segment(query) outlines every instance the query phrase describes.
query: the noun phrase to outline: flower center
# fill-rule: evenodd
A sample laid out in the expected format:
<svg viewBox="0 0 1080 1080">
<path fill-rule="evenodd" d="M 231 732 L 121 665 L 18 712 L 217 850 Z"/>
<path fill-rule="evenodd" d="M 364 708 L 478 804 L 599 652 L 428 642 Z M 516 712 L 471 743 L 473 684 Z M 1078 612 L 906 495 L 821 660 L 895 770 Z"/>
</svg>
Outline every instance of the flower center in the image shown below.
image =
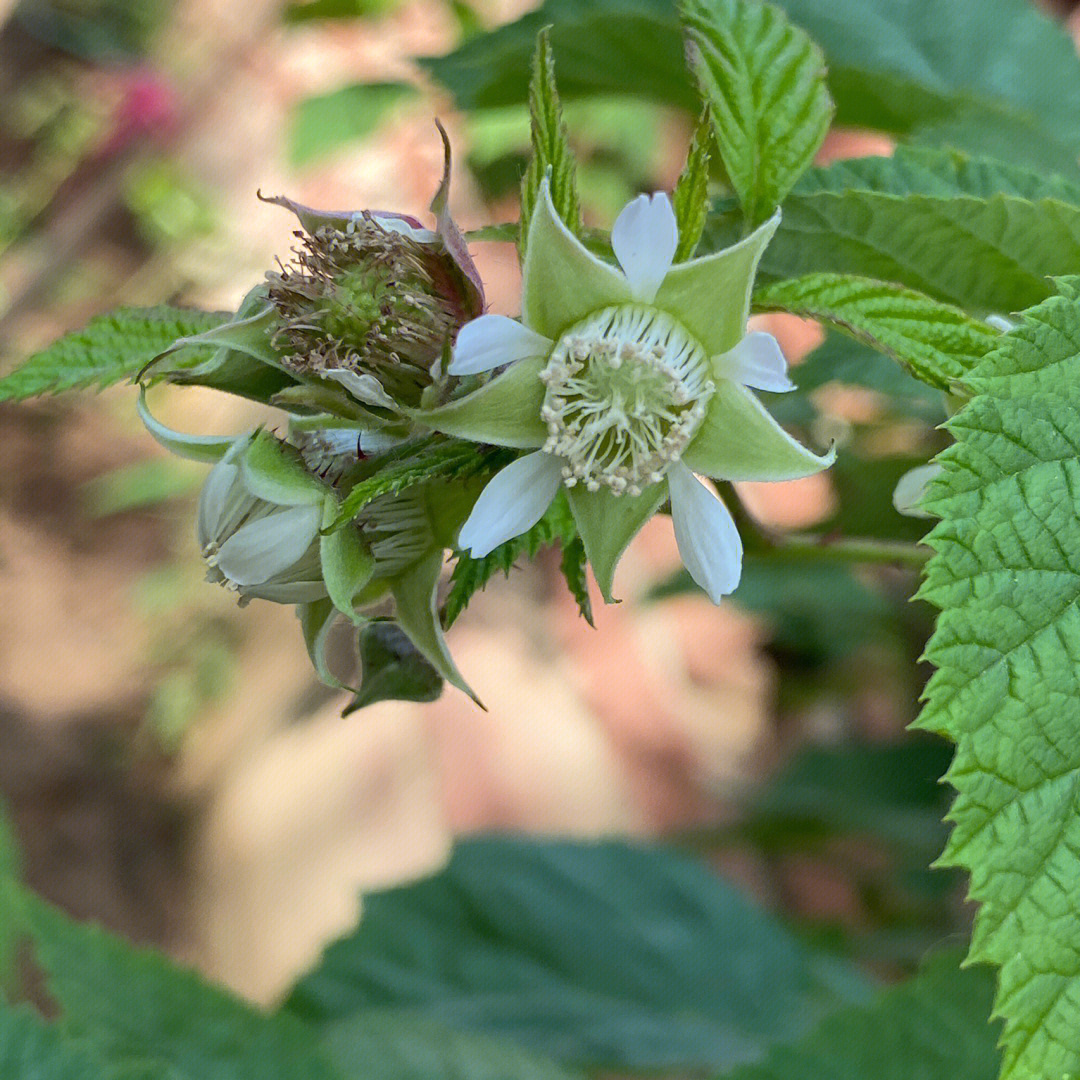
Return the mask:
<svg viewBox="0 0 1080 1080">
<path fill-rule="evenodd" d="M 678 459 L 700 425 L 714 388 L 705 350 L 673 317 L 647 306 L 627 305 L 605 308 L 572 327 L 559 339 L 540 378 L 547 388 L 541 414 L 550 434 L 543 450 L 564 459 L 563 475 L 567 487 L 582 483 L 592 492 L 605 485 L 615 494 L 639 495 L 645 485 L 660 481 L 667 467 Z"/>
</svg>

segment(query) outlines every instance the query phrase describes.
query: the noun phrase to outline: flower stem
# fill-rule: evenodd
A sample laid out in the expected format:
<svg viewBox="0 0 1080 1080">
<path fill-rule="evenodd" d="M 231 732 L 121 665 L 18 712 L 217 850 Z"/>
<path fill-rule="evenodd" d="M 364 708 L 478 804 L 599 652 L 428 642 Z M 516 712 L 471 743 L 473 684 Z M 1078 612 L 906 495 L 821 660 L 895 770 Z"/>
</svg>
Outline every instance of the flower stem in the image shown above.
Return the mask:
<svg viewBox="0 0 1080 1080">
<path fill-rule="evenodd" d="M 932 550 L 924 545 L 910 542 L 881 540 L 876 538 L 851 538 L 822 534 L 775 534 L 770 545 L 773 550 L 792 561 L 831 561 L 898 565 L 919 568 L 933 555 Z"/>
<path fill-rule="evenodd" d="M 735 520 L 748 552 L 760 557 L 774 557 L 788 561 L 821 561 L 903 566 L 917 568 L 922 567 L 934 552 L 923 544 L 862 537 L 845 537 L 838 534 L 814 534 L 786 533 L 763 525 L 749 513 L 730 483 L 724 485 L 724 501 Z"/>
</svg>

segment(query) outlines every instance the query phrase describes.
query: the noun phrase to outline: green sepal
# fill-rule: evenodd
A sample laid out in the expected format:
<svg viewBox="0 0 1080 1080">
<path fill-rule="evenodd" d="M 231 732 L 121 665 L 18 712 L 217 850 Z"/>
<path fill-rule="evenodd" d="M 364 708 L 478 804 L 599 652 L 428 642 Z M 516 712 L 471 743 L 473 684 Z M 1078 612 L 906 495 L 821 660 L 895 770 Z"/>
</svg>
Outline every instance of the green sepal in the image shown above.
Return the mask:
<svg viewBox="0 0 1080 1080">
<path fill-rule="evenodd" d="M 688 153 L 687 160 L 676 184 L 671 201 L 678 228 L 678 243 L 674 257 L 674 263 L 682 263 L 692 258 L 703 233 L 708 213 L 708 184 L 712 128 L 709 112 L 706 106 L 699 121 Z"/>
<path fill-rule="evenodd" d="M 360 629 L 358 635 L 358 648 L 361 666 L 360 686 L 354 698 L 342 713 L 346 716 L 359 709 L 383 700 L 430 702 L 440 697 L 443 686 L 443 678 L 396 624 L 389 620 L 370 621 Z"/>
<path fill-rule="evenodd" d="M 372 578 L 375 564 L 374 558 L 363 542 L 358 529 L 346 527 L 333 531 L 324 531 L 320 538 L 320 558 L 324 582 L 330 598 L 337 609 L 355 624 L 363 625 L 367 620 L 356 612 L 356 599 Z M 325 499 L 322 525 L 324 529 L 334 521 L 338 512 L 338 502 L 331 493 Z"/>
<path fill-rule="evenodd" d="M 569 504 L 590 565 L 605 602 L 616 602 L 612 594 L 613 577 L 618 563 L 627 546 L 649 518 L 653 516 L 668 496 L 667 483 L 662 481 L 647 488 L 639 496 L 615 495 L 605 487 L 593 493 L 580 484 L 567 489 Z"/>
<path fill-rule="evenodd" d="M 260 286 L 247 294 L 235 316 L 229 321 L 196 335 L 180 338 L 146 365 L 139 374 L 139 379 L 180 375 L 190 379 L 216 372 L 227 360 L 230 352 L 238 352 L 274 367 L 280 367 L 280 358 L 271 345 L 271 339 L 278 321 L 278 313 L 266 297 L 265 286 Z M 195 366 L 181 362 L 170 367 L 167 361 L 177 353 L 192 346 L 216 346 L 217 350 L 211 358 Z"/>
<path fill-rule="evenodd" d="M 396 619 L 408 637 L 441 676 L 465 693 L 483 709 L 483 704 L 464 680 L 453 661 L 446 644 L 437 609 L 437 591 L 443 564 L 443 549 L 434 549 L 427 555 L 418 560 L 391 582 L 391 588 L 396 604 Z"/>
<path fill-rule="evenodd" d="M 522 321 L 530 328 L 554 340 L 568 328 L 593 312 L 608 306 L 632 302 L 633 298 L 629 283 L 621 272 L 592 253 L 572 234 L 553 206 L 547 177 L 541 182 L 537 200 L 528 231 L 522 275 Z"/>
<path fill-rule="evenodd" d="M 822 471 L 835 461 L 835 448 L 822 455 L 817 455 L 803 446 L 782 428 L 750 390 L 730 380 L 719 380 L 700 428 L 683 455 L 683 461 L 693 471 L 719 480 L 738 481 L 779 481 L 801 478 Z"/>
<path fill-rule="evenodd" d="M 673 266 L 658 290 L 654 306 L 674 316 L 702 345 L 709 356 L 716 356 L 734 347 L 744 336 L 749 315 L 752 286 L 759 261 L 780 222 L 780 211 L 742 240 L 724 250 Z"/>
<path fill-rule="evenodd" d="M 524 449 L 538 449 L 546 441 L 548 433 L 540 415 L 546 389 L 539 377 L 547 361 L 543 358 L 517 360 L 502 373 L 472 393 L 436 408 L 424 410 L 408 410 L 408 415 L 417 422 L 445 434 L 475 442 Z"/>
<path fill-rule="evenodd" d="M 577 190 L 575 156 L 570 148 L 555 80 L 554 65 L 549 37 L 549 27 L 544 27 L 537 36 L 529 94 L 529 105 L 533 153 L 521 186 L 521 231 L 519 235 L 520 255 L 524 260 L 529 224 L 536 206 L 542 181 L 547 177 L 553 204 L 560 218 L 576 237 L 582 234 L 581 208 Z"/>
<path fill-rule="evenodd" d="M 145 401 L 146 393 L 145 388 L 140 388 L 140 393 L 136 403 L 137 414 L 149 433 L 158 443 L 178 456 L 188 459 L 211 464 L 219 462 L 236 442 L 239 436 L 223 437 L 193 435 L 176 431 L 168 427 L 153 417 Z"/>
<path fill-rule="evenodd" d="M 315 671 L 322 682 L 336 689 L 354 689 L 341 682 L 330 670 L 327 662 L 326 647 L 330 631 L 340 615 L 331 600 L 327 598 L 295 606 L 297 612 L 308 653 Z"/>
<path fill-rule="evenodd" d="M 241 460 L 241 467 L 246 487 L 256 497 L 281 506 L 295 506 L 312 505 L 324 501 L 328 489 L 308 471 L 298 450 L 282 442 L 265 429 L 255 434 Z"/>
<path fill-rule="evenodd" d="M 339 419 L 352 421 L 369 428 L 381 427 L 392 423 L 401 424 L 401 417 L 386 418 L 371 411 L 361 405 L 338 384 L 327 381 L 308 378 L 302 383 L 284 388 L 274 394 L 269 404 L 291 411 L 301 410 L 307 412 L 328 414 Z M 338 426 L 333 424 L 323 426 Z"/>
</svg>

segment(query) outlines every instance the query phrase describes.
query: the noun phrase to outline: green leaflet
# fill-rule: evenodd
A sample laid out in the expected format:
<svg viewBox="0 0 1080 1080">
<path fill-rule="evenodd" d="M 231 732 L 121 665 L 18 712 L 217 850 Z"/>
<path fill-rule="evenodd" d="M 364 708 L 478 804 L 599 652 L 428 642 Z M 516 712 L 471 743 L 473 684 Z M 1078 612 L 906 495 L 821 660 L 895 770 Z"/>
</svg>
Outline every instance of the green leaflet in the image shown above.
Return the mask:
<svg viewBox="0 0 1080 1080">
<path fill-rule="evenodd" d="M 689 63 L 710 113 L 721 159 L 751 228 L 767 219 L 812 161 L 830 126 L 833 107 L 825 86 L 825 64 L 819 48 L 801 31 L 792 26 L 778 9 L 759 0 L 682 0 L 681 10 Z"/>
<path fill-rule="evenodd" d="M 1058 282 L 1061 293 L 1025 313 L 1023 323 L 967 377 L 976 397 L 948 423 L 957 443 L 938 457 L 945 472 L 930 488 L 927 507 L 942 519 L 927 539 L 935 551 L 920 595 L 943 610 L 926 655 L 937 667 L 918 726 L 944 734 L 957 744 L 948 778 L 958 793 L 950 815 L 954 827 L 941 862 L 971 872 L 971 897 L 980 903 L 970 958 L 1001 966 L 996 1012 L 1005 1018 L 1003 1076 L 1009 1080 L 1040 1080 L 1080 1073 L 1080 963 L 1076 901 L 1080 878 L 1080 500 L 1080 309 L 1076 278 Z"/>
<path fill-rule="evenodd" d="M 711 125 L 707 109 L 702 115 L 694 134 L 685 165 L 672 195 L 672 204 L 678 227 L 678 245 L 674 257 L 674 262 L 684 262 L 693 257 L 703 232 L 707 216 L 707 206 L 710 152 L 712 142 Z"/>
<path fill-rule="evenodd" d="M 952 307 L 942 305 L 910 289 L 868 279 L 836 274 L 816 274 L 797 279 L 781 281 L 756 291 L 754 305 L 761 310 L 783 311 L 830 324 L 890 355 L 923 382 L 947 390 L 1001 340 L 1000 332 Z"/>
<path fill-rule="evenodd" d="M 61 1009 L 61 1030 L 92 1048 L 98 1058 L 119 1069 L 137 1065 L 146 1070 L 142 1075 L 182 1080 L 341 1080 L 340 1075 L 321 1057 L 312 1034 L 287 1014 L 265 1015 L 158 954 L 132 946 L 95 927 L 80 924 L 34 896 L 24 898 L 26 920 L 35 945 L 37 961 L 47 975 L 49 992 Z"/>
<path fill-rule="evenodd" d="M 476 559 L 465 553 L 459 554 L 451 578 L 451 588 L 445 603 L 444 621 L 448 628 L 464 610 L 475 592 L 482 591 L 493 575 L 499 571 L 508 576 L 514 564 L 523 556 L 532 560 L 540 549 L 559 542 L 563 553 L 561 569 L 582 615 L 591 623 L 591 609 L 585 576 L 585 554 L 566 500 L 565 489 L 561 489 L 537 525 L 496 548 L 485 557 Z"/>
<path fill-rule="evenodd" d="M 582 234 L 581 208 L 576 185 L 576 162 L 569 144 L 555 80 L 554 63 L 549 37 L 549 28 L 544 28 L 537 36 L 529 94 L 529 106 L 531 122 L 532 157 L 521 185 L 521 208 L 519 242 L 520 253 L 523 259 L 528 228 L 539 194 L 541 181 L 548 175 L 552 202 L 561 219 L 575 236 Z"/>
<path fill-rule="evenodd" d="M 733 1071 L 726 1080 L 911 1080 L 991 1080 L 998 1061 L 994 1029 L 985 1020 L 992 993 L 992 981 L 985 972 L 958 970 L 956 955 L 946 953 L 933 958 L 915 978 L 882 994 L 873 1007 L 848 1009 L 825 1020 L 817 1031 L 794 1045 L 776 1047 L 761 1064 Z"/>
<path fill-rule="evenodd" d="M 760 262 L 760 280 L 822 272 L 850 274 L 900 283 L 932 297 L 973 311 L 1007 313 L 1035 304 L 1051 292 L 1047 276 L 1072 272 L 1080 263 L 1080 191 L 1063 181 L 1047 181 L 1018 169 L 940 152 L 908 151 L 893 158 L 869 158 L 843 162 L 805 174 L 783 205 L 783 221 Z M 738 215 L 722 212 L 711 216 L 702 245 L 708 249 L 724 246 L 739 234 Z"/>
<path fill-rule="evenodd" d="M 759 1058 L 771 1041 L 792 1039 L 839 1006 L 866 1000 L 866 984 L 848 966 L 803 946 L 780 924 L 701 865 L 660 848 L 620 842 L 576 843 L 493 836 L 465 840 L 456 846 L 449 865 L 435 877 L 365 898 L 365 914 L 357 929 L 328 948 L 319 967 L 299 981 L 286 1006 L 325 1031 L 379 1009 L 405 1010 L 463 1033 L 512 1039 L 528 1050 L 595 1071 L 698 1074 Z"/>
<path fill-rule="evenodd" d="M 124 379 L 132 378 L 150 361 L 180 338 L 192 336 L 208 331 L 230 317 L 227 313 L 210 313 L 163 306 L 145 309 L 125 308 L 94 318 L 84 329 L 66 335 L 0 379 L 0 400 L 23 400 L 37 395 L 91 387 L 104 388 Z"/>
<path fill-rule="evenodd" d="M 474 471 L 482 464 L 476 447 L 466 442 L 430 443 L 413 447 L 414 454 L 398 462 L 382 466 L 375 474 L 355 484 L 342 502 L 337 518 L 327 527 L 337 529 L 354 519 L 364 506 L 380 495 L 402 491 L 431 478 L 460 476 Z"/>
</svg>

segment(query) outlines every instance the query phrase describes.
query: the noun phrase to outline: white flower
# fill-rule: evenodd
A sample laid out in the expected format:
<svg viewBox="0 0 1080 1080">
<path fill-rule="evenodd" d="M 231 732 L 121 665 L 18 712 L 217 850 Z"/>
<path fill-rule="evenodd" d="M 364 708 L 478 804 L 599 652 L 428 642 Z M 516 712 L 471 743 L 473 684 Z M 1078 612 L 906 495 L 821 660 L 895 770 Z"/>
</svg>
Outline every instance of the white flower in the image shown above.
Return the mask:
<svg viewBox="0 0 1080 1080">
<path fill-rule="evenodd" d="M 732 248 L 680 264 L 673 263 L 678 241 L 676 218 L 666 195 L 638 196 L 623 209 L 613 227 L 610 242 L 622 271 L 591 254 L 558 219 L 545 181 L 530 226 L 523 271 L 522 321 L 488 314 L 467 323 L 458 334 L 449 373 L 469 376 L 510 365 L 473 394 L 416 416 L 437 430 L 478 441 L 533 450 L 498 473 L 483 491 L 460 534 L 459 544 L 477 558 L 536 524 L 561 486 L 566 488 L 577 526 L 605 599 L 610 599 L 614 568 L 623 550 L 644 522 L 669 498 L 680 553 L 693 578 L 715 602 L 737 587 L 743 551 L 730 512 L 693 473 L 729 480 L 782 480 L 808 475 L 830 465 L 834 457 L 813 455 L 779 427 L 748 388 L 782 392 L 793 389 L 782 352 L 771 334 L 746 332 L 751 287 L 757 263 L 778 222 L 779 214 Z"/>
</svg>

